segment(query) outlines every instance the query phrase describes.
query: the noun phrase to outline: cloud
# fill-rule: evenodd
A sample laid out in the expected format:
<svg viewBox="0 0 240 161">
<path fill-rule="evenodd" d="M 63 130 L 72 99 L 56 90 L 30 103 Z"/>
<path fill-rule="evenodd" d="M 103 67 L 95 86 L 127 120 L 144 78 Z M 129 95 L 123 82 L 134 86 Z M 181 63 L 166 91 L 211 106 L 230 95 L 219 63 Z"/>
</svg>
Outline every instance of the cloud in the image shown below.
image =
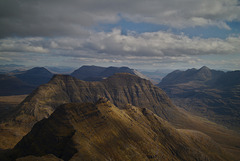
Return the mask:
<svg viewBox="0 0 240 161">
<path fill-rule="evenodd" d="M 0 39 L 0 52 L 26 52 L 43 53 L 47 53 L 50 51 L 47 49 L 42 47 L 42 45 L 38 43 L 44 41 L 44 39 L 42 38 L 38 38 L 34 37 L 32 38 L 22 38 L 20 39 L 16 38 L 12 38 Z"/>
<path fill-rule="evenodd" d="M 200 0 L 196 1 L 190 0 L 171 0 L 167 1 L 151 0 L 147 1 L 143 0 L 133 0 L 129 1 L 123 0 L 106 0 L 102 1 L 96 0 L 67 0 L 53 0 L 49 1 L 45 0 L 0 0 L 0 24 L 1 28 L 0 33 L 0 37 L 17 36 L 84 36 L 89 36 L 89 28 L 93 27 L 98 24 L 116 23 L 122 18 L 135 22 L 143 22 L 167 25 L 172 27 L 179 28 L 198 26 L 216 26 L 221 28 L 230 29 L 226 22 L 229 22 L 235 20 L 240 22 L 240 6 L 238 0 Z"/>
<path fill-rule="evenodd" d="M 177 35 L 170 32 L 164 32 L 160 31 L 156 32 L 150 32 L 140 33 L 130 32 L 126 34 L 122 34 L 120 29 L 115 29 L 110 32 L 93 32 L 86 38 L 57 37 L 53 38 L 32 37 L 24 38 L 10 38 L 0 39 L 0 56 L 2 60 L 12 59 L 12 61 L 27 61 L 26 59 L 33 61 L 39 60 L 41 62 L 54 62 L 68 59 L 68 66 L 71 61 L 79 65 L 79 61 L 85 64 L 105 64 L 112 65 L 117 64 L 122 65 L 143 67 L 144 66 L 158 66 L 158 64 L 164 64 L 173 65 L 176 63 L 192 65 L 198 63 L 202 63 L 199 57 L 211 55 L 227 57 L 229 56 L 238 54 L 240 50 L 240 36 L 230 36 L 226 39 L 212 38 L 189 37 L 184 34 L 179 34 Z"/>
<path fill-rule="evenodd" d="M 216 38 L 211 38 L 205 39 L 197 37 L 190 38 L 184 34 L 178 35 L 172 33 L 159 31 L 160 32 L 149 32 L 138 34 L 129 33 L 126 35 L 122 35 L 120 29 L 115 29 L 111 32 L 107 33 L 103 32 L 97 33 L 89 37 L 86 43 L 83 44 L 82 47 L 99 53 L 103 53 L 111 55 L 132 56 L 136 56 L 140 57 L 142 56 L 157 57 L 162 57 L 166 56 L 171 57 L 179 57 L 187 55 L 199 55 L 218 54 L 237 53 L 240 49 L 238 44 L 240 37 L 229 37 L 225 40 Z"/>
</svg>

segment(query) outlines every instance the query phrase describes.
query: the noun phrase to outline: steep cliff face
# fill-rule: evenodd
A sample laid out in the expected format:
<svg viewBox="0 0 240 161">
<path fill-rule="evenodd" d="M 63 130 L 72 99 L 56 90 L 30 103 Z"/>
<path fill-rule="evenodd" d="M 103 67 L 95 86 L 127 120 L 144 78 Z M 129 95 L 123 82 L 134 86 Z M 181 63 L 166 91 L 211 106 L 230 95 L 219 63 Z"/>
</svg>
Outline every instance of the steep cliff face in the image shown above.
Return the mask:
<svg viewBox="0 0 240 161">
<path fill-rule="evenodd" d="M 57 157 L 66 160 L 154 160 L 191 160 L 212 161 L 231 160 L 227 153 L 222 150 L 220 146 L 213 141 L 207 136 L 199 132 L 182 130 L 176 130 L 165 121 L 146 108 L 139 108 L 131 105 L 127 105 L 121 109 L 118 108 L 105 98 L 101 98 L 95 103 L 70 103 L 62 105 L 56 109 L 54 113 L 50 117 L 35 124 L 31 131 L 11 150 L 2 155 L 7 160 L 11 160 L 23 157 L 27 159 L 35 157 L 27 155 L 34 155 L 44 159 L 48 157 L 54 159 Z"/>
<path fill-rule="evenodd" d="M 167 120 L 172 120 L 177 117 L 181 117 L 180 116 L 179 112 L 171 102 L 167 95 L 159 88 L 155 86 L 149 81 L 130 74 L 116 74 L 100 82 L 87 82 L 79 80 L 70 76 L 64 75 L 58 75 L 54 76 L 52 80 L 47 84 L 41 86 L 36 90 L 26 99 L 21 104 L 18 112 L 14 114 L 14 119 L 19 122 L 25 122 L 31 126 L 37 121 L 47 117 L 54 111 L 56 107 L 64 103 L 73 102 L 93 102 L 97 101 L 101 97 L 105 97 L 111 101 L 112 103 L 121 108 L 127 104 L 131 104 L 136 106 L 143 107 L 147 108 L 153 111 L 158 115 Z"/>
<path fill-rule="evenodd" d="M 130 74 L 116 74 L 100 82 L 86 82 L 67 75 L 55 75 L 50 82 L 41 86 L 31 93 L 19 106 L 18 111 L 14 112 L 10 117 L 1 124 L 0 123 L 0 128 L 5 132 L 0 134 L 1 135 L 0 144 L 2 148 L 7 148 L 11 147 L 25 134 L 27 133 L 36 122 L 41 120 L 50 116 L 57 107 L 62 104 L 72 102 L 77 102 L 81 103 L 86 102 L 95 102 L 101 97 L 105 97 L 111 101 L 115 105 L 120 108 L 124 107 L 127 104 L 131 104 L 137 106 L 146 108 L 151 110 L 162 118 L 171 122 L 179 122 L 179 120 L 186 120 L 186 116 L 180 112 L 178 110 L 171 102 L 167 95 L 159 88 L 155 86 L 149 81 Z M 16 130 L 19 131 L 16 137 Z"/>
</svg>

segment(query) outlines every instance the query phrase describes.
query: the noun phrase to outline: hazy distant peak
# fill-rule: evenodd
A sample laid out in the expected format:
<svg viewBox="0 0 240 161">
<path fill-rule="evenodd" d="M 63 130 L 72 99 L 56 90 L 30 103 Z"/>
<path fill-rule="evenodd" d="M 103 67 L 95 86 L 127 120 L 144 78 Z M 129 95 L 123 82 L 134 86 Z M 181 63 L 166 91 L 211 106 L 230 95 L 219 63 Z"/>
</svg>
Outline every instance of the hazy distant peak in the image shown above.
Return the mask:
<svg viewBox="0 0 240 161">
<path fill-rule="evenodd" d="M 200 81 L 204 82 L 212 79 L 213 74 L 214 70 L 212 70 L 205 66 L 204 66 L 199 69 L 193 68 L 192 68 L 185 71 L 181 71 L 177 70 L 170 73 L 165 77 L 163 78 L 161 83 L 160 84 L 160 85 L 167 84 L 171 84 L 186 83 L 192 81 Z"/>
<path fill-rule="evenodd" d="M 211 69 L 206 66 L 204 66 L 202 67 L 197 71 L 210 71 Z"/>
<path fill-rule="evenodd" d="M 212 72 L 208 67 L 204 66 L 197 71 L 198 72 L 197 75 L 199 80 L 203 80 L 203 81 L 211 79 L 212 75 Z"/>
<path fill-rule="evenodd" d="M 29 70 L 48 70 L 44 67 L 35 67 L 31 69 Z"/>
<path fill-rule="evenodd" d="M 73 72 L 71 75 L 72 76 L 79 79 L 86 81 L 100 81 L 106 78 L 107 77 L 111 76 L 117 73 L 128 73 L 136 75 L 140 76 L 139 77 L 147 79 L 147 77 L 142 74 L 141 73 L 134 70 L 135 69 L 131 69 L 128 67 L 114 67 L 112 66 L 108 67 L 90 66 L 83 66 Z"/>
<path fill-rule="evenodd" d="M 32 75 L 34 75 L 45 74 L 43 76 L 49 75 L 52 76 L 53 75 L 50 71 L 43 67 L 34 67 L 34 68 L 27 70 L 24 72 L 20 74 L 17 75 L 30 75 L 28 74 Z"/>
<path fill-rule="evenodd" d="M 186 72 L 192 71 L 190 72 L 197 71 L 197 69 L 195 68 L 190 68 L 192 69 L 187 69 Z"/>
<path fill-rule="evenodd" d="M 77 69 L 88 68 L 100 68 L 105 69 L 105 67 L 98 66 L 92 65 L 84 65 L 79 68 Z"/>
</svg>

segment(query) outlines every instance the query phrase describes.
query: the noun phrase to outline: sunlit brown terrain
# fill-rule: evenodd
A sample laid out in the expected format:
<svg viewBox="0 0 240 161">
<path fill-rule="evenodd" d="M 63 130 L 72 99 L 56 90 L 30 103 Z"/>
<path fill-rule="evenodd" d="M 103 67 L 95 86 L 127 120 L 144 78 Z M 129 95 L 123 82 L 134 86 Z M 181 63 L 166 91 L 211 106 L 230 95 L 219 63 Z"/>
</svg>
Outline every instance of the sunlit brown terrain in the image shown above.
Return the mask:
<svg viewBox="0 0 240 161">
<path fill-rule="evenodd" d="M 232 158 L 216 143 L 208 136 L 200 132 L 189 130 L 177 130 L 170 125 L 165 121 L 146 108 L 140 108 L 128 105 L 121 110 L 111 104 L 106 98 L 102 98 L 95 104 L 89 103 L 79 104 L 75 103 L 71 103 L 59 106 L 56 110 L 49 118 L 41 121 L 34 125 L 33 129 L 11 150 L 5 153 L 5 159 L 14 159 L 29 155 L 43 156 L 50 153 L 64 160 L 217 160 L 231 160 Z"/>
<path fill-rule="evenodd" d="M 10 149 L 14 148 L 16 150 L 11 150 L 15 156 L 24 157 L 25 155 L 41 155 L 53 154 L 58 157 L 61 150 L 50 151 L 46 153 L 41 152 L 47 144 L 42 147 L 36 143 L 32 146 L 39 146 L 38 150 L 32 153 L 25 154 L 24 149 L 23 145 L 30 144 L 33 140 L 25 144 L 23 140 L 19 142 L 25 134 L 32 135 L 30 131 L 36 131 L 32 128 L 35 123 L 45 118 L 51 117 L 56 108 L 62 104 L 74 102 L 84 103 L 85 102 L 95 102 L 101 97 L 105 97 L 111 102 L 117 106 L 117 108 L 111 104 L 117 112 L 120 116 L 115 116 L 122 118 L 122 112 L 129 106 L 135 105 L 141 107 L 135 109 L 146 109 L 151 111 L 161 117 L 160 119 L 168 126 L 175 131 L 176 135 L 180 136 L 184 143 L 184 147 L 188 145 L 190 149 L 198 145 L 202 154 L 215 159 L 219 157 L 225 160 L 238 160 L 240 151 L 239 147 L 240 143 L 240 138 L 239 134 L 224 127 L 201 117 L 195 116 L 184 110 L 175 106 L 164 92 L 159 88 L 151 84 L 151 82 L 130 74 L 117 74 L 100 82 L 87 82 L 79 80 L 70 76 L 62 75 L 57 75 L 47 84 L 41 86 L 32 93 L 10 114 L 2 121 L 0 128 L 1 132 L 1 139 L 0 141 L 1 149 Z M 94 106 L 91 103 L 82 105 L 70 104 L 65 106 L 70 110 L 75 109 L 75 105 L 80 109 L 84 108 L 86 113 L 88 108 Z M 224 153 L 217 151 L 209 154 L 208 146 L 219 147 Z M 54 122 L 59 125 L 50 125 L 54 128 L 57 127 L 65 131 L 61 124 L 61 117 L 58 116 L 59 123 Z M 85 157 L 95 157 L 90 155 L 98 149 L 88 147 L 89 155 Z M 176 150 L 176 153 L 182 153 L 183 157 L 189 156 L 188 152 L 181 152 L 181 148 Z M 142 144 L 137 147 L 141 148 L 151 148 L 149 144 L 145 143 L 146 147 Z M 148 140 L 149 135 L 142 135 L 142 131 L 138 136 Z M 91 119 L 81 124 L 84 130 Z M 126 151 L 123 151 L 121 157 L 127 157 Z M 159 148 L 156 144 L 152 142 L 152 148 Z M 132 134 L 128 130 L 124 132 L 127 136 Z M 145 152 L 140 155 L 146 155 L 148 159 L 152 159 Z M 68 112 L 60 114 L 68 117 Z M 41 136 L 42 132 L 37 132 L 40 138 L 45 136 Z M 55 158 L 52 156 L 45 156 L 44 158 Z M 173 155 L 175 159 L 179 159 L 178 156 Z M 195 159 L 199 157 L 203 160 L 203 158 L 194 155 Z M 12 101 L 17 97 L 12 96 Z M 139 125 L 144 122 L 143 119 L 140 124 L 137 120 Z M 24 98 L 24 96 L 17 96 L 20 98 Z M 100 138 L 103 136 L 92 136 Z M 125 126 L 130 126 L 127 122 Z M 31 156 L 25 158 L 28 160 Z M 96 120 L 94 124 L 98 124 Z M 172 137 L 167 135 L 164 137 Z M 175 141 L 171 143 L 177 144 Z M 117 149 L 115 153 L 119 153 Z M 168 152 L 164 155 L 168 156 Z M 118 108 L 123 109 L 119 111 Z M 172 157 L 169 153 L 170 159 Z M 157 135 L 163 135 L 158 133 Z M 57 149 L 62 147 L 56 147 Z"/>
</svg>

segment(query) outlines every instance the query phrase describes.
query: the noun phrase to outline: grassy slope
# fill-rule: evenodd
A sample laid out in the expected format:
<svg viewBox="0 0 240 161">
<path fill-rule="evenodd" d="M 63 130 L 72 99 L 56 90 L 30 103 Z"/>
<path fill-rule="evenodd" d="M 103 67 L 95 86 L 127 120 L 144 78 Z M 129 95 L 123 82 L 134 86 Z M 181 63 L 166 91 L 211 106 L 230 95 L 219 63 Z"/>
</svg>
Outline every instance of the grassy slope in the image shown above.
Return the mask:
<svg viewBox="0 0 240 161">
<path fill-rule="evenodd" d="M 180 111 L 188 116 L 189 121 L 187 122 L 180 122 L 177 124 L 175 124 L 176 127 L 180 129 L 189 129 L 201 131 L 209 136 L 218 143 L 227 151 L 231 153 L 232 153 L 232 155 L 236 160 L 240 160 L 240 154 L 239 156 L 240 150 L 240 134 L 235 131 L 232 130 L 208 120 L 205 118 L 193 115 L 181 108 L 179 108 L 179 112 Z"/>
</svg>

